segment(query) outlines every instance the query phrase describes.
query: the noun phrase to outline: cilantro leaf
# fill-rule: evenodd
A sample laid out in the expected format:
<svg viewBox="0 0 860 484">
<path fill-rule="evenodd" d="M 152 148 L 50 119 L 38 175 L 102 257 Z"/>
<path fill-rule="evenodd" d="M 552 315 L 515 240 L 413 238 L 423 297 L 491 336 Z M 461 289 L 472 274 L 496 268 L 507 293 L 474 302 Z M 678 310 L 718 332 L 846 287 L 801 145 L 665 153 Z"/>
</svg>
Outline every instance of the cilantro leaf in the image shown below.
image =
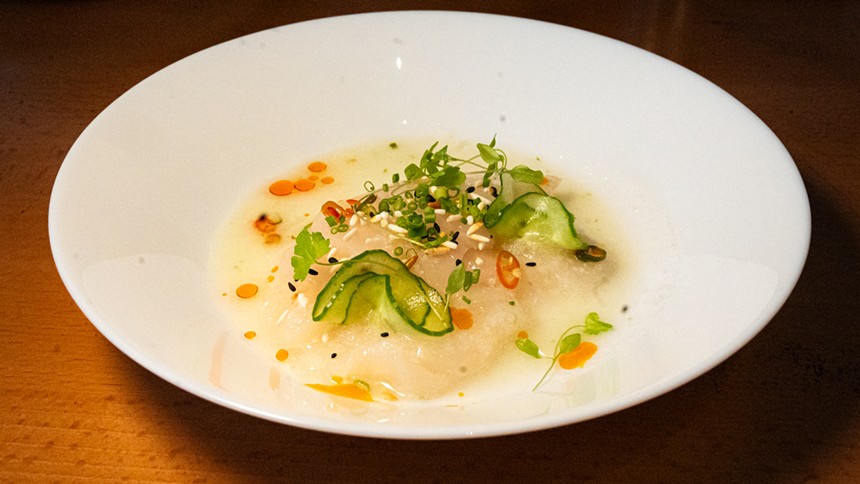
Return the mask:
<svg viewBox="0 0 860 484">
<path fill-rule="evenodd" d="M 613 325 L 602 321 L 600 321 L 598 314 L 595 312 L 591 312 L 586 316 L 585 321 L 585 326 L 584 333 L 591 335 L 596 335 L 613 329 Z"/>
<path fill-rule="evenodd" d="M 317 263 L 317 259 L 327 254 L 330 250 L 330 242 L 319 232 L 309 232 L 307 225 L 296 237 L 296 244 L 291 262 L 294 272 L 294 280 L 303 281 L 308 276 L 309 270 L 313 264 Z"/>
</svg>

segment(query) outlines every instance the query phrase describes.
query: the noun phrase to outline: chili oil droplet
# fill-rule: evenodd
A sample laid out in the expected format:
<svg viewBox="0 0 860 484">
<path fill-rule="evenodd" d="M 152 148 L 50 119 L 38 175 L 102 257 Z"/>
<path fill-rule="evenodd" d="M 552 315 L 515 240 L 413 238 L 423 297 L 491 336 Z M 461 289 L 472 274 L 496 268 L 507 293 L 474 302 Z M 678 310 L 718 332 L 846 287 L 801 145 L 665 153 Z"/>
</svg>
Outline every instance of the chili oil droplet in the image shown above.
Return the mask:
<svg viewBox="0 0 860 484">
<path fill-rule="evenodd" d="M 258 286 L 254 284 L 250 283 L 240 285 L 236 290 L 236 293 L 238 297 L 245 299 L 246 298 L 250 298 L 256 295 L 258 291 Z"/>
</svg>

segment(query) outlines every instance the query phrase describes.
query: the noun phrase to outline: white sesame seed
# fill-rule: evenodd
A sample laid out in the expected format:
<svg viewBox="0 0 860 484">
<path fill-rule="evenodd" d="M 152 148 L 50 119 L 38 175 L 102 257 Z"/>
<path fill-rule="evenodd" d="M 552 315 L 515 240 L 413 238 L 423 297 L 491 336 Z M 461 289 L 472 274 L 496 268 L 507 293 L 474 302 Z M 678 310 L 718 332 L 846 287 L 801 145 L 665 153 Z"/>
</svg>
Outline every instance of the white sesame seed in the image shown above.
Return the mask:
<svg viewBox="0 0 860 484">
<path fill-rule="evenodd" d="M 298 302 L 302 307 L 306 307 L 308 302 L 308 299 L 306 295 L 302 293 L 299 293 L 297 297 Z"/>
<path fill-rule="evenodd" d="M 384 228 L 388 226 L 389 224 L 388 218 L 384 218 L 379 222 L 380 226 Z"/>
<path fill-rule="evenodd" d="M 482 258 L 478 257 L 476 257 L 475 262 L 476 265 L 482 265 L 484 261 Z"/>
<path fill-rule="evenodd" d="M 471 235 L 475 233 L 477 231 L 485 225 L 481 222 L 478 222 L 473 224 L 469 227 L 467 231 L 467 235 Z"/>
<path fill-rule="evenodd" d="M 408 233 L 408 230 L 395 224 L 390 224 L 386 227 L 391 231 L 400 234 L 404 234 Z"/>
<path fill-rule="evenodd" d="M 450 214 L 446 219 L 447 222 L 452 222 L 457 220 L 461 218 L 462 217 L 458 214 Z"/>
<path fill-rule="evenodd" d="M 484 249 L 485 248 L 485 244 L 482 242 L 478 244 L 478 250 L 480 251 Z"/>
<path fill-rule="evenodd" d="M 455 242 L 450 241 L 446 241 L 441 244 L 441 245 L 453 250 L 458 248 L 458 244 Z"/>
<path fill-rule="evenodd" d="M 403 216 L 402 212 L 400 210 L 396 210 L 393 214 L 394 216 L 398 218 Z"/>
<path fill-rule="evenodd" d="M 353 227 L 358 224 L 359 220 L 359 217 L 355 214 L 353 214 L 350 219 L 349 222 L 350 227 Z"/>
<path fill-rule="evenodd" d="M 352 228 L 344 234 L 343 239 L 345 241 L 347 241 L 355 234 L 357 230 L 356 228 Z"/>
<path fill-rule="evenodd" d="M 479 234 L 470 234 L 472 235 L 468 235 L 468 237 L 479 242 L 485 243 L 490 241 L 490 239 L 489 238 Z"/>
<path fill-rule="evenodd" d="M 431 248 L 425 250 L 425 253 L 432 254 L 440 254 L 448 252 L 450 250 L 448 247 L 440 246 L 438 247 Z"/>
<path fill-rule="evenodd" d="M 441 208 L 436 208 L 438 209 L 434 209 L 434 213 L 438 215 L 442 215 L 446 213 L 446 210 Z"/>
<path fill-rule="evenodd" d="M 466 218 L 466 224 L 470 225 L 474 223 L 474 218 L 472 215 L 468 215 Z"/>
</svg>

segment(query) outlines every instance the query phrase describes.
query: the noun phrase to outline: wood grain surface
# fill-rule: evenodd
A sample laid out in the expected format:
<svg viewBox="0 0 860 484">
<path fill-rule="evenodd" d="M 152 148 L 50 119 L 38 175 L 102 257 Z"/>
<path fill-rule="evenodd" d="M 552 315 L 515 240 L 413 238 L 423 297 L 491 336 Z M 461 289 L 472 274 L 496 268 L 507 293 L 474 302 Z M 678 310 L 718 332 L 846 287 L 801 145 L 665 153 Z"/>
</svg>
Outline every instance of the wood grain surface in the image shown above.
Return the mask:
<svg viewBox="0 0 860 484">
<path fill-rule="evenodd" d="M 226 0 L 217 2 L 0 1 L 0 445 L 0 482 L 276 482 L 485 482 L 593 481 L 598 482 L 860 482 L 860 125 L 860 1 L 541 1 L 455 2 L 446 1 L 252 2 Z M 52 260 L 47 231 L 48 203 L 54 178 L 73 141 L 104 107 L 145 77 L 186 56 L 226 40 L 279 25 L 341 14 L 398 9 L 436 9 L 481 11 L 539 19 L 584 29 L 642 47 L 695 71 L 735 96 L 771 127 L 793 156 L 809 192 L 814 226 L 809 260 L 795 292 L 764 331 L 728 361 L 682 388 L 631 409 L 577 425 L 514 436 L 463 441 L 388 441 L 326 434 L 279 425 L 227 410 L 187 393 L 152 375 L 113 347 L 83 316 L 61 283 Z"/>
</svg>

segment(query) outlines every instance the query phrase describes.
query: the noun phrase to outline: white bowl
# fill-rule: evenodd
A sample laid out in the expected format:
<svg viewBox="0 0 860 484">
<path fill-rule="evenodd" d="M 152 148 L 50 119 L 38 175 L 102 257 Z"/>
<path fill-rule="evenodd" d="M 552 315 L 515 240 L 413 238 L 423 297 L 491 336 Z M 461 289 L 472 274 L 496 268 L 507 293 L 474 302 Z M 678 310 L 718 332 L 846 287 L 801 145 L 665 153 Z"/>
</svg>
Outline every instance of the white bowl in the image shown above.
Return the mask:
<svg viewBox="0 0 860 484">
<path fill-rule="evenodd" d="M 770 130 L 755 115 L 722 90 L 688 70 L 629 45 L 572 28 L 510 17 L 448 12 L 391 12 L 322 19 L 264 31 L 209 48 L 166 68 L 137 85 L 104 110 L 80 136 L 61 167 L 51 198 L 49 224 L 52 249 L 61 277 L 84 314 L 119 349 L 160 377 L 198 396 L 236 410 L 286 424 L 338 433 L 391 438 L 456 438 L 507 434 L 569 424 L 624 409 L 680 386 L 723 361 L 754 337 L 781 307 L 799 276 L 808 250 L 811 217 L 803 184 L 790 156 Z M 238 200 L 289 164 L 370 140 L 433 137 L 485 141 L 495 133 L 504 145 L 543 153 L 547 162 L 592 188 L 609 204 L 640 258 L 630 298 L 632 313 L 629 324 L 619 326 L 606 356 L 578 378 L 578 393 L 532 392 L 525 388 L 472 396 L 455 405 L 446 400 L 395 404 L 385 412 L 341 413 L 279 400 L 261 378 L 253 377 L 258 360 L 234 348 L 231 384 L 213 383 L 213 354 L 222 349 L 233 324 L 212 302 L 209 265 L 210 243 Z"/>
</svg>

